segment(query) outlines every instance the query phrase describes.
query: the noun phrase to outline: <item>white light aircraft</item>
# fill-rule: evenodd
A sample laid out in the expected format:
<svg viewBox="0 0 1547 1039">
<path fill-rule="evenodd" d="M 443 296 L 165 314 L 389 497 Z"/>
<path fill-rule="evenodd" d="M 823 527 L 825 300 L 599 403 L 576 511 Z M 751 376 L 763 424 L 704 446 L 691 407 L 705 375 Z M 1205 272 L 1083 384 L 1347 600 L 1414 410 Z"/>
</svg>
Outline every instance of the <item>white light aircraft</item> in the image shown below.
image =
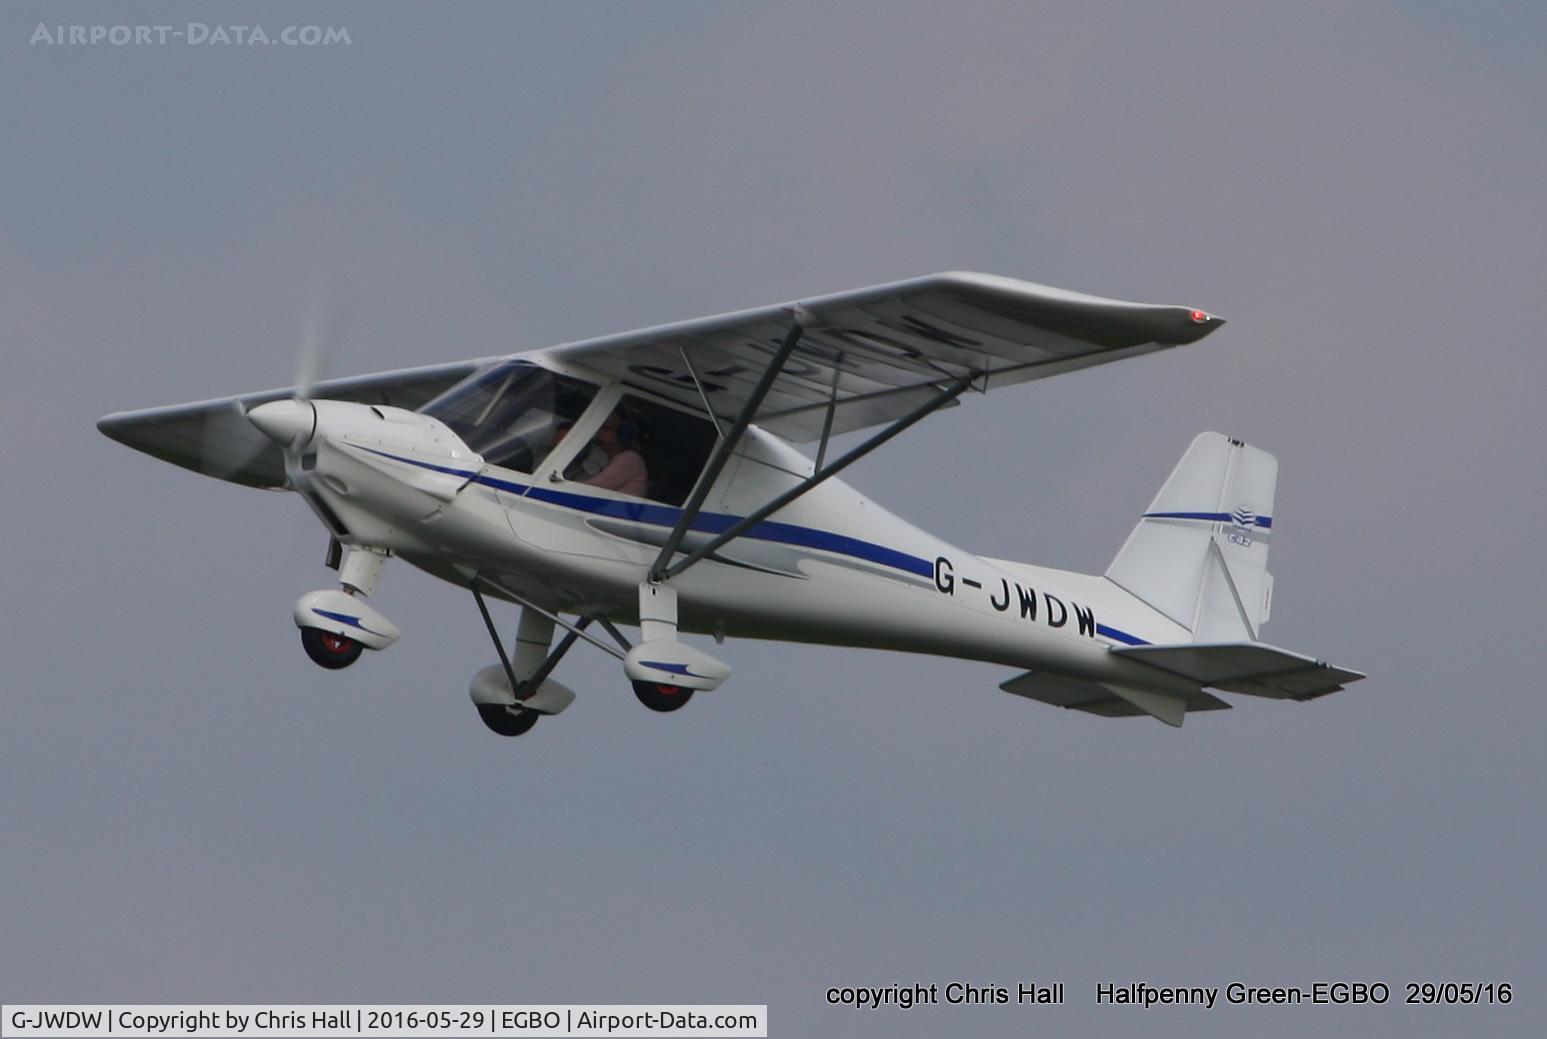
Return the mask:
<svg viewBox="0 0 1547 1039">
<path fill-rule="evenodd" d="M 1103 574 L 1094 576 L 973 555 L 908 524 L 833 477 L 931 413 L 975 394 L 1195 342 L 1224 323 L 1201 309 L 1120 302 L 986 274 L 947 273 L 495 358 L 403 370 L 104 417 L 97 425 L 109 437 L 167 461 L 237 483 L 298 493 L 326 528 L 339 586 L 304 594 L 292 610 L 307 654 L 325 668 L 341 668 L 396 641 L 400 631 L 366 601 L 393 555 L 472 593 L 499 658 L 472 678 L 471 698 L 489 729 L 511 737 L 566 709 L 575 694 L 552 676 L 558 662 L 580 639 L 617 657 L 640 702 L 670 712 L 723 683 L 732 669 L 678 636 L 684 632 L 886 649 L 993 662 L 1023 671 L 1000 688 L 1026 698 L 1107 717 L 1146 715 L 1178 727 L 1187 713 L 1231 706 L 1209 690 L 1309 701 L 1364 676 L 1260 641 L 1274 586 L 1266 565 L 1272 535 L 1277 462 L 1271 454 L 1214 432 L 1198 435 Z M 521 606 L 513 651 L 507 653 L 488 608 L 489 597 Z M 876 426 L 877 433 L 839 458 L 827 457 L 831 437 Z M 787 442 L 816 444 L 813 460 Z M 639 626 L 632 643 L 617 625 Z"/>
</svg>

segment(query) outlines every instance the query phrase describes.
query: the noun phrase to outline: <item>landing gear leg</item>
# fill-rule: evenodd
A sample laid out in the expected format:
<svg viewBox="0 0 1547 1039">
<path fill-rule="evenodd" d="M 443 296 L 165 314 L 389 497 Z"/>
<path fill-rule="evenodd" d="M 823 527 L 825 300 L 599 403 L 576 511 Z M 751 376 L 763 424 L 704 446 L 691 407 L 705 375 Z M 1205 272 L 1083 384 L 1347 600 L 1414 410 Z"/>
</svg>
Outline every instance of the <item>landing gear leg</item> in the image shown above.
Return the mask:
<svg viewBox="0 0 1547 1039">
<path fill-rule="evenodd" d="M 646 582 L 640 586 L 640 611 L 641 643 L 676 644 L 677 634 L 677 597 L 674 589 L 656 582 Z M 641 680 L 630 675 L 631 685 L 638 700 L 649 709 L 663 713 L 673 712 L 686 705 L 693 695 L 693 689 L 661 680 L 659 675 Z"/>
<path fill-rule="evenodd" d="M 329 555 L 330 565 L 341 553 L 340 578 L 342 589 L 326 589 L 306 594 L 293 606 L 293 618 L 300 631 L 302 644 L 309 658 L 318 665 L 331 670 L 347 668 L 360 657 L 363 649 L 384 649 L 399 637 L 397 627 L 361 600 L 372 594 L 388 556 L 386 551 L 368 546 L 349 546 L 337 550 L 337 541 L 331 541 Z"/>
<path fill-rule="evenodd" d="M 677 640 L 678 624 L 677 592 L 665 583 L 648 581 L 639 585 L 641 642 L 626 653 L 624 670 L 636 696 L 648 709 L 663 713 L 678 710 L 699 690 L 713 690 L 731 673 L 728 666 Z"/>
<path fill-rule="evenodd" d="M 502 702 L 503 696 L 491 702 L 481 702 L 479 680 L 484 674 L 475 677 L 472 693 L 480 718 L 489 729 L 499 735 L 510 737 L 522 735 L 536 725 L 539 712 L 522 706 L 524 684 L 518 677 L 518 672 L 506 652 L 483 597 L 475 585 L 472 591 L 489 634 L 499 656 L 501 668 L 508 683 L 510 702 Z M 518 626 L 515 649 L 517 662 L 527 663 L 534 654 L 540 659 L 546 653 L 554 626 L 552 622 L 530 610 L 523 609 Z"/>
<path fill-rule="evenodd" d="M 523 607 L 519 621 L 513 657 L 507 655 L 482 594 L 476 586 L 472 590 L 486 626 L 500 659 L 500 664 L 480 671 L 474 678 L 470 692 L 482 720 L 494 732 L 508 736 L 519 735 L 529 730 L 542 714 L 558 714 L 574 699 L 574 694 L 549 676 L 592 621 L 592 617 L 582 617 L 550 653 L 549 648 L 556 624 L 552 618 L 532 607 Z"/>
</svg>

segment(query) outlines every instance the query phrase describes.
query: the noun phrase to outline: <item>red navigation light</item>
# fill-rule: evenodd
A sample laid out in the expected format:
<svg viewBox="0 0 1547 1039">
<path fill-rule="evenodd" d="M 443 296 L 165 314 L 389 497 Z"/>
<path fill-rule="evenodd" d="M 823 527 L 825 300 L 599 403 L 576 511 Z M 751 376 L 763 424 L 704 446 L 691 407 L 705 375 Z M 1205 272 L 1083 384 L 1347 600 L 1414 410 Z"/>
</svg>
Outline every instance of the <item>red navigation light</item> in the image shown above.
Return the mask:
<svg viewBox="0 0 1547 1039">
<path fill-rule="evenodd" d="M 1190 312 L 1191 320 L 1195 323 L 1204 323 L 1209 320 L 1209 315 L 1205 312 L 1200 310 L 1195 309 Z"/>
</svg>

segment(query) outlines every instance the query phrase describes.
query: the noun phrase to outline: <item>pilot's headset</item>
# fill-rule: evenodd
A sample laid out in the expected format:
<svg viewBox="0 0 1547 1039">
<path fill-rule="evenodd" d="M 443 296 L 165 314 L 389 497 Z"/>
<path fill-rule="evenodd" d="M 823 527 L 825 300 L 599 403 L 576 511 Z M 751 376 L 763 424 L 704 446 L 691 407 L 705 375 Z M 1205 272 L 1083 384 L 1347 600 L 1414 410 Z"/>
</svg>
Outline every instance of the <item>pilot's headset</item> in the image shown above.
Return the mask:
<svg viewBox="0 0 1547 1039">
<path fill-rule="evenodd" d="M 639 434 L 639 427 L 631 412 L 625 409 L 619 409 L 619 423 L 616 430 L 616 436 L 620 449 L 627 450 L 635 447 Z"/>
</svg>

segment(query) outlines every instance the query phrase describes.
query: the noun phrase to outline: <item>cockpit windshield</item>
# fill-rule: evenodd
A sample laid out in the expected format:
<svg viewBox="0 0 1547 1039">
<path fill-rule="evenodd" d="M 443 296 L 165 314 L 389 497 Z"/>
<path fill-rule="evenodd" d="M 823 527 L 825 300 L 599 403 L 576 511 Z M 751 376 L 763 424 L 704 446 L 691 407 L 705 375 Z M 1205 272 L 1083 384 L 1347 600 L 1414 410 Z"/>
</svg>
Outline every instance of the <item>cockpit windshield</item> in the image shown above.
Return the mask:
<svg viewBox="0 0 1547 1039">
<path fill-rule="evenodd" d="M 551 372 L 527 361 L 509 361 L 471 376 L 424 406 L 421 410 L 443 422 L 488 463 L 528 474 L 534 472 L 595 396 L 597 386 Z"/>
</svg>

